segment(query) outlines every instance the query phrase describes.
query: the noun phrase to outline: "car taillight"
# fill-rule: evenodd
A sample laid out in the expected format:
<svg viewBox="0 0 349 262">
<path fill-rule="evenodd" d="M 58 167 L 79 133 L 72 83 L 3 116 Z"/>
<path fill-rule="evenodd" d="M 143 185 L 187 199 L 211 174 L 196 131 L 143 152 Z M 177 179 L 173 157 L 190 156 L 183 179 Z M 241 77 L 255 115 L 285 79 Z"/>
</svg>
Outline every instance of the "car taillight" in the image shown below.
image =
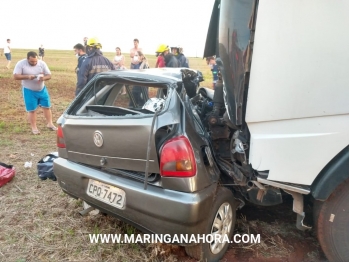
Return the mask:
<svg viewBox="0 0 349 262">
<path fill-rule="evenodd" d="M 66 148 L 65 141 L 64 139 L 62 127 L 59 125 L 58 124 L 57 137 L 57 147 L 62 148 Z"/>
<path fill-rule="evenodd" d="M 171 139 L 166 142 L 163 147 L 161 152 L 160 159 L 160 172 L 161 176 L 172 177 L 190 177 L 196 175 L 196 163 L 194 155 L 193 149 L 187 137 L 183 136 L 179 136 Z"/>
</svg>

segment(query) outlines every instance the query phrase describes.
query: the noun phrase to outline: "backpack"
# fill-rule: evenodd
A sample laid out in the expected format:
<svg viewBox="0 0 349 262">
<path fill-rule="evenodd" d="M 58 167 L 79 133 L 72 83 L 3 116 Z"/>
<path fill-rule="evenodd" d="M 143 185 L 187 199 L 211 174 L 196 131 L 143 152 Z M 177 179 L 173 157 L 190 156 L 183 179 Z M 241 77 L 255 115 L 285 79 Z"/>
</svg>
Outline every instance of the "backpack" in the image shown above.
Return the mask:
<svg viewBox="0 0 349 262">
<path fill-rule="evenodd" d="M 0 187 L 4 185 L 10 181 L 12 180 L 12 179 L 15 175 L 15 169 L 12 165 L 8 165 L 4 163 L 0 162 Z"/>
<path fill-rule="evenodd" d="M 48 178 L 54 181 L 58 180 L 56 178 L 56 177 L 53 172 L 53 163 L 54 159 L 58 158 L 58 153 L 56 152 L 54 152 L 47 155 L 40 160 L 37 165 L 38 175 L 41 180 L 45 180 Z"/>
</svg>

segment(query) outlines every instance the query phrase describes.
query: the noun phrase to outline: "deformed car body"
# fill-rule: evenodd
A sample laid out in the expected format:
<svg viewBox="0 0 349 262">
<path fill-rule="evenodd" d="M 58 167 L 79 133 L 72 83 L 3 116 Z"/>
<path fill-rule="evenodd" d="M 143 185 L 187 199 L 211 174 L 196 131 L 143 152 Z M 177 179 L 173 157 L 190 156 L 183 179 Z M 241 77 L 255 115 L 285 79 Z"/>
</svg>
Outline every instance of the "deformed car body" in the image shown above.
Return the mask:
<svg viewBox="0 0 349 262">
<path fill-rule="evenodd" d="M 59 120 L 57 139 L 60 157 L 54 162 L 54 172 L 63 191 L 106 213 L 112 214 L 148 232 L 171 234 L 208 234 L 232 237 L 236 216 L 236 209 L 242 207 L 246 201 L 258 205 L 266 206 L 281 204 L 284 194 L 291 194 L 294 200 L 293 210 L 297 215 L 296 227 L 303 230 L 311 228 L 303 222 L 305 216 L 304 199 L 308 200 L 313 212 L 314 224 L 321 246 L 330 261 L 346 261 L 349 256 L 348 212 L 349 208 L 349 102 L 349 75 L 346 70 L 349 53 L 342 50 L 349 42 L 349 36 L 337 32 L 345 32 L 349 19 L 347 13 L 349 2 L 343 1 L 311 0 L 264 1 L 252 0 L 215 0 L 208 32 L 204 57 L 215 56 L 219 70 L 219 77 L 214 90 L 199 88 L 200 72 L 188 69 L 154 69 L 110 72 L 97 75 L 72 103 Z M 219 261 L 230 244 L 214 241 L 209 243 L 181 243 L 189 256 L 206 261 Z M 125 98 L 119 93 L 125 84 L 128 94 Z M 151 98 L 158 103 L 152 106 Z M 319 28 L 327 31 L 325 35 Z"/>
<path fill-rule="evenodd" d="M 233 228 L 236 205 L 233 195 L 229 190 L 218 188 L 220 172 L 213 158 L 207 133 L 187 93 L 193 96 L 202 77 L 200 72 L 188 69 L 170 68 L 156 69 L 111 71 L 99 74 L 93 78 L 72 103 L 58 121 L 59 127 L 57 140 L 59 157 L 54 164 L 54 172 L 63 191 L 75 198 L 81 198 L 88 204 L 104 212 L 120 218 L 146 232 L 162 234 L 207 234 L 207 225 L 210 218 L 209 212 L 215 202 L 217 191 L 223 191 L 222 197 L 228 198 L 230 206 L 221 210 L 226 216 L 218 219 L 229 223 L 229 230 Z M 133 96 L 133 86 L 142 86 L 142 95 L 145 102 L 151 96 L 163 99 L 162 107 L 154 112 L 137 103 Z M 120 91 L 125 85 L 128 95 L 123 96 Z M 206 91 L 212 93 L 211 89 Z"/>
</svg>

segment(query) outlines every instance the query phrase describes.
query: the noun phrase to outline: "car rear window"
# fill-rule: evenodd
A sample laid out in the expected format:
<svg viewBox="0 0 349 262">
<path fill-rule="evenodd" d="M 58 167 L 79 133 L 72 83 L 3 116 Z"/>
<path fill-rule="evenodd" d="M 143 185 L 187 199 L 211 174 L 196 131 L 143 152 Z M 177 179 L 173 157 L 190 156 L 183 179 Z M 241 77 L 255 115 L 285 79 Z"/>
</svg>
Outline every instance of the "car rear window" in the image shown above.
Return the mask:
<svg viewBox="0 0 349 262">
<path fill-rule="evenodd" d="M 115 115 L 124 115 L 128 112 L 134 115 L 133 111 L 145 114 L 153 114 L 154 112 L 144 108 L 147 101 L 157 98 L 157 101 L 162 101 L 166 99 L 167 90 L 167 86 L 160 86 L 153 85 L 148 82 L 144 83 L 140 82 L 120 81 L 117 79 L 98 79 L 87 86 L 75 101 L 71 111 L 67 111 L 71 115 L 88 115 L 96 113 L 96 109 L 98 114 Z"/>
</svg>

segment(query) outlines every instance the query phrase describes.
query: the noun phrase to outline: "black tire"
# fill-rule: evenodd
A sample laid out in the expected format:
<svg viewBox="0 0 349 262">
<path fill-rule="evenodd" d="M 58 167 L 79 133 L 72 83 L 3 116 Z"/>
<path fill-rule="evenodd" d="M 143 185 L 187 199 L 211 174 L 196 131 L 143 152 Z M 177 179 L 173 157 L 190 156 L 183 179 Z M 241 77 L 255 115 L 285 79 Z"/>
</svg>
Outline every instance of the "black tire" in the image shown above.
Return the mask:
<svg viewBox="0 0 349 262">
<path fill-rule="evenodd" d="M 321 246 L 327 258 L 331 261 L 348 261 L 349 257 L 349 179 L 347 179 L 339 186 L 335 190 L 325 202 L 316 201 L 314 207 L 314 223 L 317 236 Z"/>
<path fill-rule="evenodd" d="M 229 214 L 225 221 L 230 221 L 227 235 L 229 240 L 231 239 L 234 230 L 236 219 L 236 209 L 237 205 L 234 197 L 231 191 L 221 186 L 218 190 L 213 203 L 212 208 L 208 213 L 209 219 L 208 219 L 204 234 L 209 234 L 212 232 L 217 232 L 213 226 L 213 222 L 217 216 L 217 219 L 222 219 L 220 215 L 217 212 L 220 208 L 224 204 L 228 211 L 230 209 L 227 213 Z M 214 254 L 211 250 L 211 244 L 206 242 L 191 246 L 185 246 L 186 254 L 198 260 L 208 262 L 215 262 L 222 258 L 226 251 L 229 245 L 227 242 L 223 243 L 221 247 Z"/>
</svg>

